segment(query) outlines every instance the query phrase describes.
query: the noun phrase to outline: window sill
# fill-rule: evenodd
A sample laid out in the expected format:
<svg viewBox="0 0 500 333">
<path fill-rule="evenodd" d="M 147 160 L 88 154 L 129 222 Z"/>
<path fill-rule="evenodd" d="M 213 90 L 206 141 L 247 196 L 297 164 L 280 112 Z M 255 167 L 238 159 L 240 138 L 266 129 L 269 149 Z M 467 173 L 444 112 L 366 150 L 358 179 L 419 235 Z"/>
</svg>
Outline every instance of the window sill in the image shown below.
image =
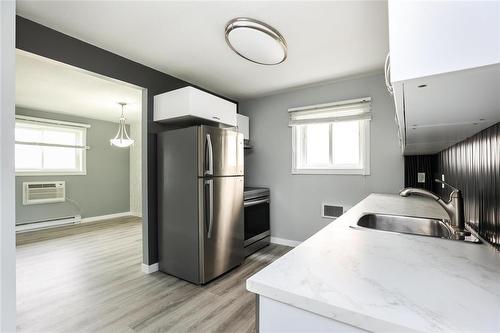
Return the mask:
<svg viewBox="0 0 500 333">
<path fill-rule="evenodd" d="M 17 177 L 22 177 L 27 176 L 31 177 L 38 176 L 73 176 L 77 175 L 84 176 L 88 174 L 84 171 L 85 172 L 16 172 L 15 175 Z"/>
<path fill-rule="evenodd" d="M 359 169 L 292 169 L 292 175 L 334 175 L 332 174 L 339 175 L 356 175 L 367 176 L 371 175 L 369 170 Z"/>
</svg>

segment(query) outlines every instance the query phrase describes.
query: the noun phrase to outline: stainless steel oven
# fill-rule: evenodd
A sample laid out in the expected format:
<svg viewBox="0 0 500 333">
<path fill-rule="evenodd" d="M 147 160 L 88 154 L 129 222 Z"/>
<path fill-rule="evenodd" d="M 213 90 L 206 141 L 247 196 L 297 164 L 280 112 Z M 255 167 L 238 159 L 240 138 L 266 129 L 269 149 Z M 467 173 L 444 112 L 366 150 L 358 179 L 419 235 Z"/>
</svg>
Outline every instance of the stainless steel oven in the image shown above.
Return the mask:
<svg viewBox="0 0 500 333">
<path fill-rule="evenodd" d="M 264 247 L 270 244 L 270 190 L 267 188 L 247 187 L 244 191 L 244 240 L 245 254 L 247 256 Z"/>
</svg>

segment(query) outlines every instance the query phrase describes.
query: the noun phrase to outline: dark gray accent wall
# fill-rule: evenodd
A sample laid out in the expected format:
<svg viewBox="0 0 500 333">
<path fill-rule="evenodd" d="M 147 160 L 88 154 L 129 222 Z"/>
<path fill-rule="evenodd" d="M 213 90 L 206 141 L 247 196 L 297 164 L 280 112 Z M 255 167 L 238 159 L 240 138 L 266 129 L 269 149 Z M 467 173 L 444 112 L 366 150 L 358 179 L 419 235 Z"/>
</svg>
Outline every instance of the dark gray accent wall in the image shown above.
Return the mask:
<svg viewBox="0 0 500 333">
<path fill-rule="evenodd" d="M 156 70 L 59 32 L 19 16 L 16 16 L 16 48 L 55 60 L 102 75 L 133 84 L 143 88 L 147 89 L 147 170 L 143 170 L 147 173 L 147 213 L 144 217 L 147 221 L 143 227 L 143 240 L 144 246 L 143 262 L 149 265 L 158 261 L 157 224 L 157 183 L 156 160 L 156 133 L 166 130 L 167 126 L 153 122 L 153 96 L 162 93 L 190 85 L 194 85 Z M 123 37 L 124 42 L 127 42 L 126 36 L 117 36 L 117 38 Z"/>
<path fill-rule="evenodd" d="M 87 145 L 91 147 L 86 154 L 87 175 L 47 176 L 16 176 L 16 224 L 76 215 L 81 214 L 83 218 L 126 212 L 130 211 L 129 172 L 129 148 L 119 148 L 109 145 L 109 139 L 116 134 L 118 124 L 111 122 L 48 112 L 20 108 L 16 108 L 16 114 L 65 121 L 84 123 L 91 125 L 87 132 Z M 32 205 L 22 205 L 22 183 L 26 181 L 50 181 L 62 180 L 66 182 L 66 196 L 77 203 L 70 202 Z"/>
<path fill-rule="evenodd" d="M 434 168 L 437 177 L 444 173 L 446 182 L 462 190 L 464 196 L 465 212 L 465 219 L 479 234 L 500 251 L 500 122 L 475 135 L 437 154 Z M 449 189 L 443 189 L 439 186 L 434 187 L 443 199 L 449 197 Z"/>
</svg>

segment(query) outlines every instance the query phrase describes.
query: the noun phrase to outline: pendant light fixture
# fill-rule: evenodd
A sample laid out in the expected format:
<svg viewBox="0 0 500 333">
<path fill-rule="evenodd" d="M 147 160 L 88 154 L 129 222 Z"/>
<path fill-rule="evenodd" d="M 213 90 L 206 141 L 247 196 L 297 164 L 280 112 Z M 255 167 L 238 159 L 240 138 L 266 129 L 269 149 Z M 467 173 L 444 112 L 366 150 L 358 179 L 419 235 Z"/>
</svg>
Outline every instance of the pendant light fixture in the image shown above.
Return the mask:
<svg viewBox="0 0 500 333">
<path fill-rule="evenodd" d="M 287 58 L 287 44 L 283 36 L 275 29 L 271 26 L 263 22 L 254 19 L 243 17 L 239 17 L 228 22 L 225 29 L 225 38 L 228 45 L 236 54 L 252 62 L 264 65 L 276 65 L 281 63 Z"/>
<path fill-rule="evenodd" d="M 110 139 L 110 144 L 122 148 L 131 146 L 134 142 L 134 140 L 130 138 L 127 132 L 125 124 L 124 109 L 124 107 L 127 103 L 120 102 L 119 105 L 121 105 L 122 112 L 121 115 L 119 122 L 119 127 L 118 131 L 116 135 L 113 139 Z"/>
</svg>

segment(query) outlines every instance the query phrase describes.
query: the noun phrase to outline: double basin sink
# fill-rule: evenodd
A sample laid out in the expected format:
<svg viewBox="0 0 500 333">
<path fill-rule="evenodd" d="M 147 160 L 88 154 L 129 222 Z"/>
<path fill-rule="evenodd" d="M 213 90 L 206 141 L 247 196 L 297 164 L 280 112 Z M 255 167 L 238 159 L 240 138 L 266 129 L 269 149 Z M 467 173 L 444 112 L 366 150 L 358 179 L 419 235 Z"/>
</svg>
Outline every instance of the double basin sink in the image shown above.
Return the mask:
<svg viewBox="0 0 500 333">
<path fill-rule="evenodd" d="M 480 243 L 479 239 L 473 236 L 470 232 L 457 230 L 447 224 L 444 220 L 429 218 L 404 216 L 400 215 L 378 214 L 366 214 L 361 217 L 353 228 L 363 228 L 389 232 L 434 237 L 453 240 L 459 240 L 477 243 Z"/>
</svg>

